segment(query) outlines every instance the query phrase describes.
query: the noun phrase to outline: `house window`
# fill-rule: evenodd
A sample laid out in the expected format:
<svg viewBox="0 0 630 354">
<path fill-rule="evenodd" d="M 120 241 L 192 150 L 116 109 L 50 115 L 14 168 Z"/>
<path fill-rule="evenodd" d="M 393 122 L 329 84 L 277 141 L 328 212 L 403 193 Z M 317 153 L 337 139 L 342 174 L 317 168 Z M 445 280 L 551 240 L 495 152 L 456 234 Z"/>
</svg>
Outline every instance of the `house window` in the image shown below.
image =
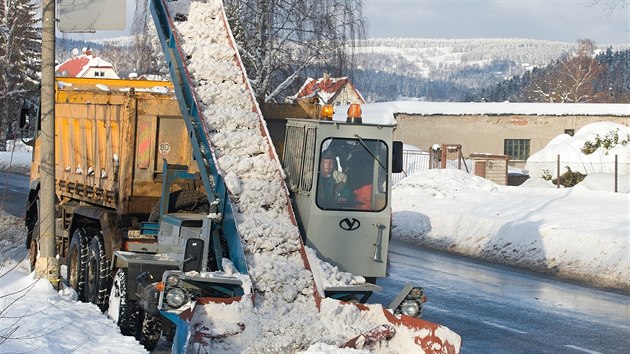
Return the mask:
<svg viewBox="0 0 630 354">
<path fill-rule="evenodd" d="M 95 71 L 94 74 L 95 77 L 104 77 L 105 75 L 106 74 L 102 71 L 98 72 L 100 71 Z"/>
<path fill-rule="evenodd" d="M 575 129 L 566 129 L 565 128 L 564 133 L 570 136 L 574 136 L 575 131 L 573 130 Z"/>
<path fill-rule="evenodd" d="M 530 139 L 504 139 L 504 154 L 510 156 L 510 160 L 525 160 L 529 157 L 530 149 Z"/>
</svg>

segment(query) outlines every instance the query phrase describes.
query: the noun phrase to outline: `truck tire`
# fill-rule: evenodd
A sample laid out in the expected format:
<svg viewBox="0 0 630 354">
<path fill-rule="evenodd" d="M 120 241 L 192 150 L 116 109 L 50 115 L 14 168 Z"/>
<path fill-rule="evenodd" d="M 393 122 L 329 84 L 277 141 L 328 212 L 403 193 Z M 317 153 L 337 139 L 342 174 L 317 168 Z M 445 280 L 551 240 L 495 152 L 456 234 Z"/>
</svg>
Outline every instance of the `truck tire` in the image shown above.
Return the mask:
<svg viewBox="0 0 630 354">
<path fill-rule="evenodd" d="M 168 208 L 167 212 L 200 212 L 205 213 L 209 212 L 209 203 L 206 195 L 196 190 L 179 190 L 170 194 Z M 148 222 L 156 222 L 159 217 L 159 202 L 152 210 Z"/>
<path fill-rule="evenodd" d="M 27 245 L 26 245 L 29 250 L 29 256 L 30 270 L 34 272 L 37 259 L 39 255 L 39 243 L 40 231 L 39 208 L 40 203 L 38 198 L 32 202 L 35 204 L 33 205 L 34 209 L 32 213 L 29 221 L 27 221 Z"/>
<path fill-rule="evenodd" d="M 108 300 L 108 288 L 110 276 L 109 269 L 109 262 L 105 254 L 103 237 L 99 231 L 89 229 L 87 231 L 88 235 L 91 239 L 90 245 L 88 249 L 85 285 L 85 301 L 90 302 L 96 305 L 103 311 L 107 310 Z"/>
<path fill-rule="evenodd" d="M 146 350 L 151 351 L 156 347 L 159 340 L 161 336 L 161 318 L 153 316 L 140 309 L 139 314 L 140 319 L 135 338 L 144 346 Z"/>
<path fill-rule="evenodd" d="M 133 336 L 136 332 L 136 324 L 138 321 L 138 309 L 136 303 L 133 301 L 128 300 L 128 294 L 127 285 L 128 273 L 126 268 L 122 268 L 117 270 L 112 282 L 112 286 L 108 302 L 108 317 L 112 319 L 118 326 L 120 328 L 121 334 L 128 336 Z"/>
<path fill-rule="evenodd" d="M 88 260 L 88 243 L 89 239 L 85 229 L 79 228 L 74 231 L 72 236 L 68 250 L 67 263 L 67 279 L 68 285 L 77 293 L 79 301 L 85 301 L 85 271 Z"/>
</svg>

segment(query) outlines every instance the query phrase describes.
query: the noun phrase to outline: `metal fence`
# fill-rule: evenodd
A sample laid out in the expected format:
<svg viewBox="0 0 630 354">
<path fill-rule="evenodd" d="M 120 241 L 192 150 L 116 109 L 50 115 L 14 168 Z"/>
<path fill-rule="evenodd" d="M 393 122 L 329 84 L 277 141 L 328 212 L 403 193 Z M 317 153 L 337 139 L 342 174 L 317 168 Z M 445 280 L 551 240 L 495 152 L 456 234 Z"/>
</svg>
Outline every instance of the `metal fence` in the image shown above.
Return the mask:
<svg viewBox="0 0 630 354">
<path fill-rule="evenodd" d="M 606 187 L 607 190 L 615 192 L 630 190 L 630 181 L 628 177 L 630 174 L 630 164 L 628 156 L 610 155 L 585 156 L 568 158 L 557 155 L 555 160 L 544 160 L 528 161 L 526 167 L 530 176 L 556 180 L 558 187 L 560 186 L 560 181 L 556 178 L 570 171 L 579 173 L 585 175 L 591 175 L 594 179 L 598 179 L 597 183 Z"/>
<path fill-rule="evenodd" d="M 412 151 L 405 150 L 403 153 L 403 162 L 404 170 L 400 173 L 396 173 L 392 175 L 392 185 L 394 185 L 404 178 L 413 174 L 421 170 L 426 170 L 431 168 L 431 155 L 429 152 L 419 151 L 412 150 Z"/>
</svg>

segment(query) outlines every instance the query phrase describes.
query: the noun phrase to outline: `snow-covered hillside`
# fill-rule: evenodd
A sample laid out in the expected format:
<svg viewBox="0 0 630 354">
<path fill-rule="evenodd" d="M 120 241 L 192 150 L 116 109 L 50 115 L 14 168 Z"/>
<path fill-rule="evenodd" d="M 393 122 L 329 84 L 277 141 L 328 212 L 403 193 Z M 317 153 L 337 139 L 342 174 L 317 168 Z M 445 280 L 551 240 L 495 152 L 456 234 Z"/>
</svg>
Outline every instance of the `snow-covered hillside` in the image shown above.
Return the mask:
<svg viewBox="0 0 630 354">
<path fill-rule="evenodd" d="M 505 62 L 510 64 L 505 67 L 510 70 L 499 74 L 505 76 L 519 75 L 535 66 L 544 66 L 577 48 L 577 43 L 572 43 L 513 38 L 509 39 L 489 39 L 485 38 L 473 39 L 434 39 L 412 38 L 377 38 L 361 41 L 357 49 L 357 67 L 389 72 L 407 76 L 417 76 L 427 78 L 442 78 L 445 72 L 453 72 L 467 67 L 476 66 L 482 67 L 494 62 Z M 613 48 L 619 50 L 624 48 Z"/>
</svg>

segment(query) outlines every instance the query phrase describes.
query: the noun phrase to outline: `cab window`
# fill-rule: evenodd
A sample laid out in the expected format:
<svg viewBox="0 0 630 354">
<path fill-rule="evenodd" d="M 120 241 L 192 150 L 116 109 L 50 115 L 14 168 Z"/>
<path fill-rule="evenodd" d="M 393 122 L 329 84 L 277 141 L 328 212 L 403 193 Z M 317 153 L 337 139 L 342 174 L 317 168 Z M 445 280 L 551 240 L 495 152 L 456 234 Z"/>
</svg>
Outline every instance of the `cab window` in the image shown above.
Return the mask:
<svg viewBox="0 0 630 354">
<path fill-rule="evenodd" d="M 316 203 L 319 208 L 325 210 L 381 211 L 385 208 L 387 200 L 387 180 L 388 153 L 387 146 L 383 141 L 377 140 L 341 138 L 329 138 L 322 143 L 319 153 L 319 160 L 317 172 L 317 180 Z"/>
</svg>

